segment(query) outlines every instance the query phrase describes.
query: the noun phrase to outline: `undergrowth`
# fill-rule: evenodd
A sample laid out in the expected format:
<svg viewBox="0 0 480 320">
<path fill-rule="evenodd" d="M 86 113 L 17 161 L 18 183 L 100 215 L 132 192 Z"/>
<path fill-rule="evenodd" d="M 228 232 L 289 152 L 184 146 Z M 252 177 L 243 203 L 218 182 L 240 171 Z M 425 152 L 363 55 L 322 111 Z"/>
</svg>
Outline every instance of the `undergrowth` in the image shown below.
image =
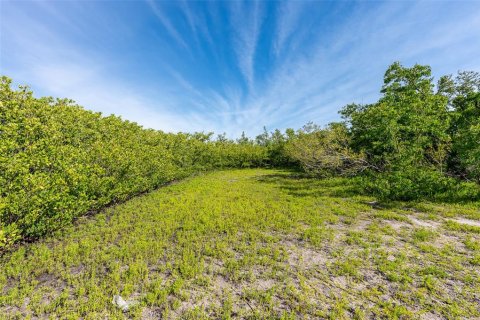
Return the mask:
<svg viewBox="0 0 480 320">
<path fill-rule="evenodd" d="M 306 178 L 287 171 L 249 169 L 217 172 L 190 178 L 109 208 L 92 217 L 85 217 L 53 236 L 17 248 L 0 258 L 0 319 L 49 318 L 76 319 L 125 318 L 244 319 L 351 318 L 480 318 L 479 296 L 480 288 L 479 260 L 480 254 L 480 235 L 475 225 L 480 219 L 478 203 L 455 205 L 423 202 L 378 204 L 370 197 L 360 194 L 355 180 L 339 178 L 318 180 Z M 111 302 L 115 294 L 134 302 L 125 314 Z"/>
</svg>

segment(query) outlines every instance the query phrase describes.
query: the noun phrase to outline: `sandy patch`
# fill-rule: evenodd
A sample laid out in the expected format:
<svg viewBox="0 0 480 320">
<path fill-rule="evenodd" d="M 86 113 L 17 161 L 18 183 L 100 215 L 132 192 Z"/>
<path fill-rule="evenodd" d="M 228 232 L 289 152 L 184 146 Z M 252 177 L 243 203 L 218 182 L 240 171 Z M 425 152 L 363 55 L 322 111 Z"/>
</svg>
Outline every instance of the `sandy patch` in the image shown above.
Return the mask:
<svg viewBox="0 0 480 320">
<path fill-rule="evenodd" d="M 464 224 L 472 226 L 480 227 L 480 221 L 471 220 L 463 218 L 458 218 L 454 219 L 449 219 L 449 220 L 462 224 Z"/>
<path fill-rule="evenodd" d="M 418 219 L 413 217 L 409 217 L 409 220 L 415 225 L 422 226 L 420 227 L 433 228 L 437 228 L 439 224 L 436 222 L 421 220 Z"/>
</svg>

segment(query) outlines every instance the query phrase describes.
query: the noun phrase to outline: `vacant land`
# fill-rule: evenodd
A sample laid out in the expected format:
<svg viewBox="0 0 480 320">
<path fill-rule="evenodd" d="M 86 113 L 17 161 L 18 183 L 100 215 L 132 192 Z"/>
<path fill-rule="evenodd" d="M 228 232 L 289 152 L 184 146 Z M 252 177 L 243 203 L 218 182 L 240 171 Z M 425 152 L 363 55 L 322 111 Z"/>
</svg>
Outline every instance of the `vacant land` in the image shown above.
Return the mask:
<svg viewBox="0 0 480 320">
<path fill-rule="evenodd" d="M 212 173 L 186 180 L 105 210 L 95 216 L 82 219 L 73 227 L 39 242 L 22 246 L 0 258 L 0 317 L 7 318 L 136 318 L 152 319 L 165 318 L 352 318 L 480 318 L 480 212 L 478 204 L 444 205 L 429 203 L 401 203 L 379 204 L 357 192 L 354 180 L 338 179 L 315 180 L 300 177 L 293 173 L 275 170 L 237 170 Z M 116 293 L 132 304 L 125 314 L 111 302 Z"/>
</svg>

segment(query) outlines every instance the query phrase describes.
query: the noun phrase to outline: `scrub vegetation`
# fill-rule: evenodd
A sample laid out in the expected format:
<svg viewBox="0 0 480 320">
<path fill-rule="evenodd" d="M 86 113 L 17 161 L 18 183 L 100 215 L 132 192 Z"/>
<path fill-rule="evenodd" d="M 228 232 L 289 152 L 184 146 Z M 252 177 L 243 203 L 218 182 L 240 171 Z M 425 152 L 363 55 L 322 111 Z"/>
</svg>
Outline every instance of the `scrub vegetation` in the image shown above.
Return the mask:
<svg viewBox="0 0 480 320">
<path fill-rule="evenodd" d="M 85 110 L 67 99 L 35 98 L 26 86 L 15 90 L 11 89 L 11 80 L 3 76 L 0 81 L 0 251 L 20 240 L 32 240 L 72 223 L 75 218 L 113 203 L 125 200 L 134 195 L 152 190 L 165 183 L 214 168 L 260 166 L 265 159 L 265 151 L 258 145 L 236 142 L 225 139 L 210 140 L 212 133 L 184 133 L 172 134 L 154 130 L 146 130 L 136 124 L 112 115 L 107 117 Z"/>
<path fill-rule="evenodd" d="M 298 130 L 266 131 L 251 140 L 244 132 L 236 141 L 213 133 L 169 133 L 145 128 L 120 118 L 87 111 L 68 99 L 36 98 L 26 86 L 13 89 L 7 76 L 0 79 L 0 312 L 0 318 L 172 318 L 268 318 L 277 319 L 312 318 L 480 318 L 480 73 L 470 71 L 442 77 L 434 84 L 429 66 L 416 65 L 409 68 L 395 62 L 386 71 L 379 101 L 368 105 L 349 104 L 340 111 L 343 120 L 323 127 L 310 123 Z M 115 294 L 125 298 L 129 307 L 125 313 L 111 302 Z"/>
</svg>

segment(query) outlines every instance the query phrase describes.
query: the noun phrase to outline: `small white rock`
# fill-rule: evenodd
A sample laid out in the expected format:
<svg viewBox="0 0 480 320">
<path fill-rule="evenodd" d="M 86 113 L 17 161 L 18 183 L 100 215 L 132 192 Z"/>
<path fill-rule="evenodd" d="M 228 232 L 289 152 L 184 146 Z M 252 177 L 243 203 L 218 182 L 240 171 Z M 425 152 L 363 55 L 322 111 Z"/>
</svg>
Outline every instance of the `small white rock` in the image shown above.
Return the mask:
<svg viewBox="0 0 480 320">
<path fill-rule="evenodd" d="M 392 262 L 395 261 L 395 257 L 393 255 L 389 255 L 387 258 L 387 260 Z"/>
<path fill-rule="evenodd" d="M 112 303 L 116 305 L 118 307 L 123 311 L 125 312 L 128 311 L 129 307 L 128 303 L 120 296 L 118 295 L 114 295 Z"/>
</svg>

